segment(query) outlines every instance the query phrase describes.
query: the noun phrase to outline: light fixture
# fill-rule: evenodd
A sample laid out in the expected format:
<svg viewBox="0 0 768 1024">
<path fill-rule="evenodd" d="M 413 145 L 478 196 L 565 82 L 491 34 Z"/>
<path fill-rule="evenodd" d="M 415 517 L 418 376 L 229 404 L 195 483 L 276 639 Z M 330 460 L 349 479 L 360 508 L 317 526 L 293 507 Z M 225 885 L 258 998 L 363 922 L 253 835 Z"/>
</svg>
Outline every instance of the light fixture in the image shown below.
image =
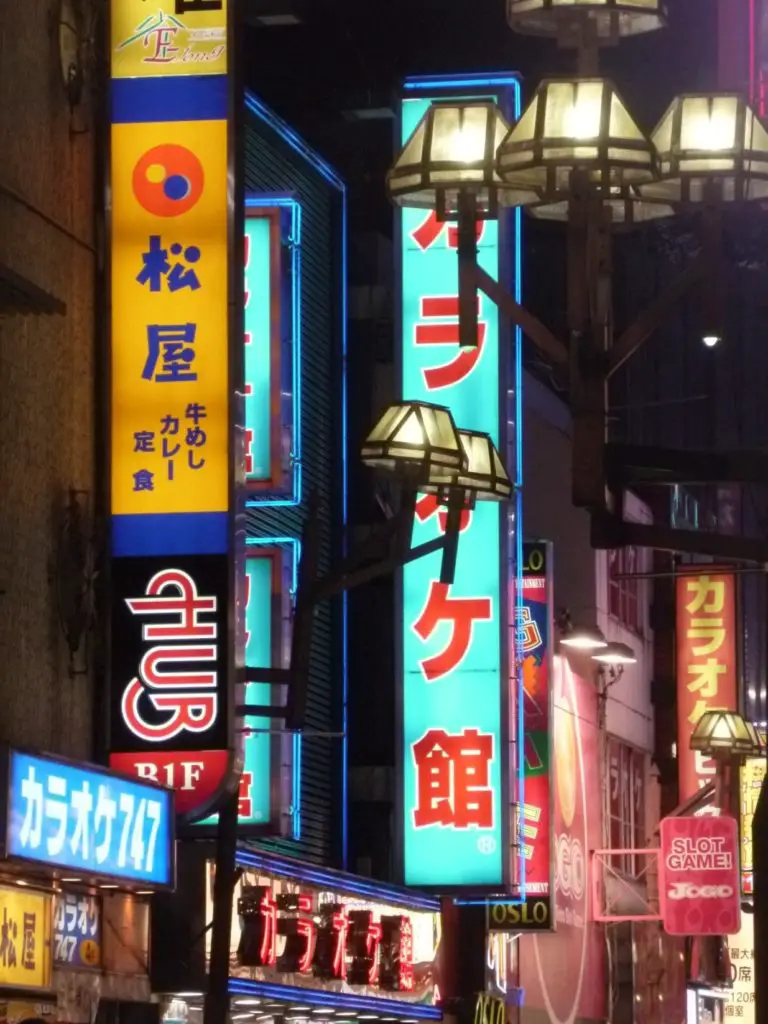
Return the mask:
<svg viewBox="0 0 768 1024">
<path fill-rule="evenodd" d="M 612 187 L 607 190 L 602 189 L 598 190 L 604 210 L 610 210 L 610 225 L 627 227 L 673 216 L 675 212 L 672 206 L 653 201 L 644 201 L 635 186 L 627 186 L 622 188 Z M 569 200 L 564 198 L 554 202 L 536 204 L 527 206 L 527 212 L 538 219 L 552 221 L 567 221 L 569 217 Z"/>
<path fill-rule="evenodd" d="M 642 185 L 640 191 L 644 198 L 668 202 L 704 202 L 708 185 L 717 188 L 719 198 L 726 202 L 768 199 L 768 133 L 750 107 L 736 94 L 682 94 L 674 99 L 651 136 L 659 161 L 659 180 Z"/>
<path fill-rule="evenodd" d="M 97 887 L 103 890 L 114 890 L 118 889 L 118 884 L 102 884 Z"/>
<path fill-rule="evenodd" d="M 600 77 L 563 80 L 548 79 L 539 85 L 524 113 L 502 142 L 497 153 L 497 168 L 500 176 L 512 189 L 536 191 L 543 201 L 558 202 L 568 198 L 572 171 L 584 171 L 588 185 L 608 199 L 612 189 L 624 190 L 656 178 L 656 161 L 653 146 L 634 121 L 612 84 Z"/>
<path fill-rule="evenodd" d="M 475 215 L 479 219 L 495 216 L 500 199 L 510 205 L 520 205 L 537 200 L 533 192 L 515 196 L 514 190 L 504 189 L 504 196 L 499 197 L 503 186 L 496 171 L 496 155 L 498 147 L 509 131 L 509 125 L 497 105 L 491 101 L 468 101 L 461 103 L 432 102 L 407 141 L 385 179 L 390 200 L 403 206 L 438 210 L 439 217 L 457 216 L 462 195 L 471 196 L 476 206 Z"/>
<path fill-rule="evenodd" d="M 449 408 L 428 403 L 403 401 L 390 405 L 371 431 L 362 446 L 361 458 L 366 465 L 391 472 L 413 475 L 421 483 L 428 483 L 433 472 L 448 472 L 462 470 L 464 463 L 463 451 L 452 415 Z"/>
<path fill-rule="evenodd" d="M 60 880 L 61 883 L 70 884 L 79 883 L 83 880 L 79 877 L 62 877 Z"/>
<path fill-rule="evenodd" d="M 611 641 L 603 648 L 598 650 L 591 656 L 593 660 L 608 665 L 620 665 L 635 664 L 637 660 L 636 654 L 630 646 L 621 642 Z"/>
<path fill-rule="evenodd" d="M 16 885 L 22 887 L 28 887 L 29 883 L 27 881 L 20 879 L 18 879 L 14 881 Z"/>
<path fill-rule="evenodd" d="M 710 709 L 703 714 L 695 724 L 690 741 L 690 749 L 704 753 L 708 756 L 727 760 L 732 757 L 749 756 L 753 750 L 753 740 L 744 718 L 738 712 L 722 709 Z"/>
<path fill-rule="evenodd" d="M 510 27 L 517 32 L 539 35 L 561 35 L 577 17 L 588 18 L 593 25 L 599 38 L 612 40 L 618 37 L 638 34 L 662 28 L 666 23 L 666 11 L 662 0 L 507 0 L 507 16 Z"/>
<path fill-rule="evenodd" d="M 587 651 L 594 651 L 607 647 L 607 640 L 599 627 L 574 627 L 569 621 L 567 626 L 560 631 L 560 644 L 574 650 Z"/>
<path fill-rule="evenodd" d="M 702 337 L 702 341 L 705 347 L 714 348 L 722 340 L 719 334 L 704 334 Z"/>
<path fill-rule="evenodd" d="M 751 739 L 753 747 L 752 756 L 757 757 L 763 756 L 765 752 L 761 737 L 755 724 L 746 718 L 745 723 Z"/>
<path fill-rule="evenodd" d="M 500 455 L 489 434 L 481 432 L 463 430 L 459 429 L 458 434 L 465 458 L 465 466 L 455 471 L 436 470 L 431 474 L 429 484 L 421 489 L 425 492 L 444 496 L 451 490 L 461 490 L 471 493 L 471 499 L 505 501 L 511 496 L 513 488 Z"/>
</svg>

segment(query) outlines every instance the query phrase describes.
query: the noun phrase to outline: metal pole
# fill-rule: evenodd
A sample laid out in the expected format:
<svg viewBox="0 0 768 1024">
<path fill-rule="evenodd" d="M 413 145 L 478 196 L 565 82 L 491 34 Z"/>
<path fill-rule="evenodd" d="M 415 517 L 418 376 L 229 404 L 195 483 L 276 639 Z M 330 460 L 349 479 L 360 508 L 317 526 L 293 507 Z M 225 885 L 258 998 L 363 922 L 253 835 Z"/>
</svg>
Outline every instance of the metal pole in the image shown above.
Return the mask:
<svg viewBox="0 0 768 1024">
<path fill-rule="evenodd" d="M 207 990 L 205 994 L 203 1024 L 226 1024 L 229 1013 L 229 996 L 228 992 L 230 947 L 237 838 L 238 804 L 238 792 L 229 795 L 220 812 L 217 832 L 213 897 L 213 916 Z"/>
</svg>

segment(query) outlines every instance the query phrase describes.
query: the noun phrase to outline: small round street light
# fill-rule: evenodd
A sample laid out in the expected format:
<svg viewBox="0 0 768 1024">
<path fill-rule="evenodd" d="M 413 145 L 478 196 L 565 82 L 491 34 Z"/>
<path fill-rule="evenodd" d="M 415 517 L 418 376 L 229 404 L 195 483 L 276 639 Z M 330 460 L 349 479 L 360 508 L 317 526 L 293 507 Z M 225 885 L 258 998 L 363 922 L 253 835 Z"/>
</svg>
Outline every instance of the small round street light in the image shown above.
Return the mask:
<svg viewBox="0 0 768 1024">
<path fill-rule="evenodd" d="M 704 334 L 702 337 L 702 342 L 706 348 L 715 348 L 722 339 L 719 334 Z"/>
<path fill-rule="evenodd" d="M 607 644 L 603 649 L 598 650 L 591 656 L 592 660 L 608 665 L 619 666 L 637 663 L 637 658 L 635 653 L 631 647 L 625 643 L 612 641 Z"/>
<path fill-rule="evenodd" d="M 599 627 L 574 627 L 567 619 L 567 624 L 561 629 L 560 638 L 560 644 L 575 650 L 590 652 L 606 648 L 609 644 Z"/>
</svg>

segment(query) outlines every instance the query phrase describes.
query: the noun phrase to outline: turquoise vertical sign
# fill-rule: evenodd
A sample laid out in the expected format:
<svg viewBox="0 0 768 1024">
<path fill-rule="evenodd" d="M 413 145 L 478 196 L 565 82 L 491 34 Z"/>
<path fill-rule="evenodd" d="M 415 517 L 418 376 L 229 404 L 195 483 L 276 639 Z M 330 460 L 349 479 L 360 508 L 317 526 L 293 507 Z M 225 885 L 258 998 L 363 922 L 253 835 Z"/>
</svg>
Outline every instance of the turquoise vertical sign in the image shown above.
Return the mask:
<svg viewBox="0 0 768 1024">
<path fill-rule="evenodd" d="M 480 502 L 462 525 L 454 583 L 448 589 L 439 583 L 441 555 L 437 553 L 407 565 L 403 571 L 402 716 L 403 857 L 405 884 L 439 889 L 501 887 L 506 859 L 503 756 L 506 733 L 503 721 L 502 637 L 507 631 L 501 620 L 501 543 L 499 506 Z M 439 223 L 429 211 L 404 209 L 402 215 L 402 397 L 449 406 L 458 427 L 486 431 L 499 443 L 499 329 L 497 308 L 480 295 L 480 344 L 476 350 L 461 350 L 458 344 L 458 272 L 455 227 Z M 498 224 L 486 221 L 478 240 L 478 264 L 495 278 L 499 272 Z M 433 539 L 441 528 L 441 515 L 431 498 L 420 497 L 412 544 Z M 406 141 L 427 109 L 430 99 L 421 96 L 402 102 L 402 142 Z"/>
<path fill-rule="evenodd" d="M 268 731 L 255 732 L 251 730 L 269 730 L 269 719 L 252 717 L 244 718 L 243 769 L 240 782 L 238 820 L 239 825 L 267 825 L 271 817 L 271 766 L 270 762 L 271 738 Z M 271 667 L 273 663 L 272 645 L 273 625 L 273 581 L 274 561 L 267 551 L 262 555 L 246 558 L 245 660 L 248 667 Z M 245 704 L 266 705 L 272 703 L 269 683 L 247 683 L 245 687 Z M 218 816 L 212 816 L 198 824 L 210 825 L 216 822 Z"/>
<path fill-rule="evenodd" d="M 269 217 L 249 213 L 245 220 L 245 382 L 246 476 L 249 480 L 265 480 L 270 478 L 272 381 L 271 328 L 272 283 L 271 278 L 271 221 Z"/>
</svg>

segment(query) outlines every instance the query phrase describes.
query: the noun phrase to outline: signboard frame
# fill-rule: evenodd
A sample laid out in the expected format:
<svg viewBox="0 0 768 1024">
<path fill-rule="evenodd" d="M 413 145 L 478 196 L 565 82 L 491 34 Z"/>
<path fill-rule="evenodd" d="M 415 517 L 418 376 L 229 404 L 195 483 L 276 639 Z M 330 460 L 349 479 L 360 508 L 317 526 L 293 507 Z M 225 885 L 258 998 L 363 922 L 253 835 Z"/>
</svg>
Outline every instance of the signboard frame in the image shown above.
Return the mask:
<svg viewBox="0 0 768 1024">
<path fill-rule="evenodd" d="M 110 141 L 102 166 L 105 207 L 106 251 L 104 272 L 105 302 L 104 420 L 106 480 L 104 502 L 110 513 L 109 554 L 105 583 L 111 595 L 112 566 L 116 560 L 158 555 L 166 558 L 170 567 L 177 552 L 159 549 L 156 536 L 139 537 L 141 530 L 134 527 L 132 541 L 115 550 L 115 513 L 112 500 L 114 395 L 113 348 L 115 322 L 112 292 L 115 233 L 115 191 L 113 184 L 115 127 L 136 126 L 116 116 L 116 96 L 126 103 L 126 85 L 133 90 L 143 130 L 163 124 L 185 125 L 223 123 L 227 147 L 225 179 L 220 196 L 226 208 L 226 271 L 221 283 L 227 302 L 222 318 L 226 331 L 226 422 L 222 418 L 227 438 L 226 524 L 216 542 L 208 541 L 226 567 L 227 587 L 226 629 L 218 644 L 223 655 L 217 663 L 217 721 L 222 720 L 227 744 L 214 751 L 193 735 L 173 750 L 158 751 L 147 744 L 136 757 L 177 756 L 178 764 L 166 766 L 175 773 L 181 765 L 180 758 L 189 753 L 226 755 L 216 760 L 225 764 L 210 795 L 184 812 L 177 809 L 181 823 L 192 822 L 215 810 L 238 785 L 239 757 L 236 729 L 235 688 L 243 657 L 238 647 L 239 598 L 245 535 L 244 470 L 241 400 L 244 356 L 242 341 L 244 330 L 243 271 L 245 199 L 243 176 L 235 172 L 242 164 L 244 119 L 242 65 L 239 54 L 242 43 L 240 6 L 229 0 L 205 8 L 202 19 L 220 10 L 224 44 L 211 65 L 194 60 L 183 65 L 158 63 L 165 72 L 148 71 L 114 73 L 114 56 L 119 48 L 113 30 L 116 18 L 121 25 L 137 6 L 134 0 L 110 0 L 106 16 L 110 58 L 105 77 L 105 134 Z M 151 86 L 162 78 L 178 111 L 185 111 L 176 122 L 149 117 Z M 110 652 L 108 686 L 111 699 L 138 666 L 116 673 Z M 135 751 L 113 751 L 111 730 L 114 716 L 110 707 L 107 752 L 121 754 L 120 765 L 127 765 Z M 226 109 L 226 116 L 199 121 L 203 99 L 210 110 Z M 190 541 L 186 557 L 208 557 L 196 548 L 203 545 L 198 527 L 197 538 Z M 107 622 L 107 646 L 112 651 L 112 622 Z M 189 16 L 198 12 L 184 10 L 184 0 L 177 0 L 176 6 Z M 210 88 L 214 79 L 223 80 L 223 88 Z M 192 43 L 205 50 L 211 43 Z"/>
<path fill-rule="evenodd" d="M 508 556 L 507 537 L 509 516 L 502 503 L 498 510 L 499 549 L 497 553 L 498 577 L 499 689 L 498 752 L 494 754 L 500 768 L 498 790 L 495 795 L 499 824 L 493 827 L 500 837 L 498 868 L 481 879 L 457 877 L 451 881 L 415 876 L 409 867 L 406 849 L 406 762 L 405 758 L 406 696 L 405 647 L 411 624 L 404 624 L 405 570 L 397 573 L 395 579 L 396 611 L 395 651 L 396 655 L 396 799 L 395 840 L 398 878 L 425 891 L 464 895 L 503 891 L 510 886 L 510 862 L 504 851 L 511 835 L 511 821 L 509 793 L 510 776 L 509 651 L 505 638 L 509 617 L 507 585 Z M 402 104 L 408 100 L 437 100 L 489 98 L 500 103 L 511 118 L 520 89 L 519 79 L 511 73 L 407 79 L 395 130 L 395 150 L 402 149 Z M 487 321 L 495 321 L 498 347 L 497 379 L 494 398 L 498 401 L 495 441 L 500 452 L 508 452 L 507 408 L 508 370 L 512 363 L 510 348 L 514 333 L 507 339 L 498 309 L 487 299 Z M 403 213 L 395 216 L 394 242 L 396 257 L 396 375 L 401 391 L 404 373 L 403 258 Z M 511 265 L 514 224 L 511 216 L 502 214 L 494 224 L 498 231 L 495 273 L 502 282 L 520 269 Z M 425 399 L 445 405 L 445 395 L 436 389 Z M 460 565 L 462 537 L 458 540 Z M 405 398 L 425 397 L 408 393 Z M 477 425 L 457 422 L 458 427 Z M 453 255 L 458 278 L 458 262 Z M 497 841 L 489 836 L 488 843 Z"/>
<path fill-rule="evenodd" d="M 164 891 L 174 891 L 176 883 L 176 857 L 177 817 L 173 812 L 168 815 L 167 855 L 168 867 L 168 880 L 164 882 L 121 875 L 110 872 L 93 872 L 84 867 L 67 864 L 55 864 L 49 861 L 12 852 L 9 840 L 11 797 L 11 764 L 13 757 L 17 754 L 48 763 L 110 779 L 129 783 L 133 787 L 139 786 L 164 795 L 173 810 L 175 795 L 171 788 L 99 765 L 95 765 L 28 749 L 0 745 L 0 854 L 11 861 L 32 865 L 45 871 L 69 874 L 76 871 L 86 876 L 118 883 L 121 888 Z"/>
</svg>

